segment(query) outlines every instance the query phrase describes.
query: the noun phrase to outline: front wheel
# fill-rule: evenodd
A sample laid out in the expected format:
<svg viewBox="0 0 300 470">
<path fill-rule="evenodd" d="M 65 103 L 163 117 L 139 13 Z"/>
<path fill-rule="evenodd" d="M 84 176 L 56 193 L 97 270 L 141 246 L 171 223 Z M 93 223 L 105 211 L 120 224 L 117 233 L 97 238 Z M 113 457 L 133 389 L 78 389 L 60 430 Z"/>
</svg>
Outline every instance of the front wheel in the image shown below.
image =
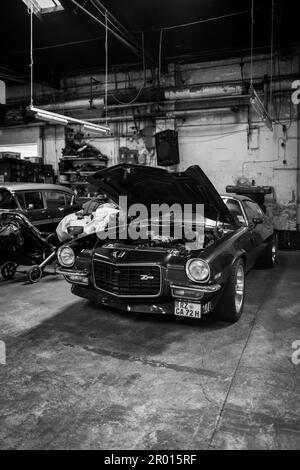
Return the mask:
<svg viewBox="0 0 300 470">
<path fill-rule="evenodd" d="M 37 264 L 36 266 L 32 266 L 27 272 L 27 278 L 29 283 L 34 284 L 32 283 L 37 283 L 41 280 L 42 274 L 42 270 Z"/>
<path fill-rule="evenodd" d="M 242 313 L 244 303 L 245 291 L 245 267 L 244 263 L 242 259 L 238 259 L 232 266 L 229 278 L 223 292 L 216 309 L 215 316 L 220 320 L 221 320 L 233 323 L 239 320 Z"/>
</svg>

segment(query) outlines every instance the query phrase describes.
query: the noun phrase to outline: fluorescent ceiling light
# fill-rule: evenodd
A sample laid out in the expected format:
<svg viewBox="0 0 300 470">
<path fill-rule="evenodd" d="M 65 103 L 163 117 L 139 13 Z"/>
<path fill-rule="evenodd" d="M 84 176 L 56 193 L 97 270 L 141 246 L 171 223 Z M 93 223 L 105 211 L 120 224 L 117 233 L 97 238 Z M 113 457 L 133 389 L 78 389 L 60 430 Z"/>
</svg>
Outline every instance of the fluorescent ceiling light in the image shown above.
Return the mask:
<svg viewBox="0 0 300 470">
<path fill-rule="evenodd" d="M 35 118 L 51 122 L 64 125 L 67 125 L 68 123 L 67 119 L 57 116 L 52 116 L 41 112 L 37 112 L 35 115 Z"/>
<path fill-rule="evenodd" d="M 63 8 L 59 0 L 22 0 L 26 5 L 28 8 L 33 7 L 33 11 L 35 14 L 39 13 L 43 13 L 43 10 L 46 10 L 59 7 L 59 9 L 63 9 Z"/>
<path fill-rule="evenodd" d="M 57 0 L 35 0 L 38 5 L 39 5 L 41 9 L 45 8 L 49 8 L 61 5 L 59 1 Z"/>
<path fill-rule="evenodd" d="M 84 124 L 83 127 L 84 130 L 95 132 L 99 132 L 99 127 L 97 125 L 91 124 Z"/>
<path fill-rule="evenodd" d="M 110 130 L 109 127 L 89 123 L 88 121 L 81 120 L 64 115 L 47 111 L 30 105 L 29 110 L 35 113 L 36 117 L 48 121 L 59 122 L 64 125 L 71 123 L 82 125 L 85 129 L 104 134 L 110 134 Z"/>
</svg>

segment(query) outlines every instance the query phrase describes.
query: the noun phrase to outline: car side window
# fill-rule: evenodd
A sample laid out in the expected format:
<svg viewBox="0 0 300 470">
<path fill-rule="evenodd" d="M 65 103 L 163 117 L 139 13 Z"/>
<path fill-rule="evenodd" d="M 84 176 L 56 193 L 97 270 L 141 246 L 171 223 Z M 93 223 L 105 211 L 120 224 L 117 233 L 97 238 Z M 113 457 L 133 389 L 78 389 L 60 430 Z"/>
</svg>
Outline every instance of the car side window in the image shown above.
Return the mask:
<svg viewBox="0 0 300 470">
<path fill-rule="evenodd" d="M 26 210 L 26 205 L 24 197 L 24 193 L 20 192 L 16 193 L 15 192 L 15 197 L 16 197 L 18 202 L 20 206 L 23 210 Z"/>
<path fill-rule="evenodd" d="M 0 209 L 18 209 L 17 204 L 13 195 L 8 190 L 4 189 L 0 189 Z"/>
<path fill-rule="evenodd" d="M 47 206 L 47 208 L 52 209 L 57 209 L 66 205 L 66 200 L 65 193 L 61 191 L 46 191 L 44 192 Z"/>
<path fill-rule="evenodd" d="M 66 205 L 68 205 L 68 206 L 72 204 L 73 200 L 73 196 L 70 194 L 66 193 L 65 195 Z"/>
<path fill-rule="evenodd" d="M 43 209 L 44 207 L 43 201 L 42 194 L 41 192 L 25 192 L 24 195 L 25 205 L 25 209 L 29 210 L 32 209 Z"/>
<path fill-rule="evenodd" d="M 262 211 L 258 205 L 254 202 L 248 200 L 244 200 L 246 201 L 243 201 L 245 211 L 250 222 L 254 218 L 263 218 L 264 216 Z"/>
<path fill-rule="evenodd" d="M 225 200 L 225 203 L 232 215 L 242 224 L 246 224 L 246 223 L 241 207 L 239 202 L 233 199 L 227 198 L 229 199 Z"/>
</svg>

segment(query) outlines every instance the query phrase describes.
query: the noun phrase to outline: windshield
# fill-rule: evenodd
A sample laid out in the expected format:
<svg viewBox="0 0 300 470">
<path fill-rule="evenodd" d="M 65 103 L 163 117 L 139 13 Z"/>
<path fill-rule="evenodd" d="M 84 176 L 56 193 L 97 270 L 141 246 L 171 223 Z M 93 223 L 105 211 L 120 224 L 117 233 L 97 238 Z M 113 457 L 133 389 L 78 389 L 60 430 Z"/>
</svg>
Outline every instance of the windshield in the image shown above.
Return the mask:
<svg viewBox="0 0 300 470">
<path fill-rule="evenodd" d="M 243 225 L 246 225 L 246 221 L 242 210 L 240 202 L 234 199 L 230 198 L 222 198 L 225 204 L 228 208 L 231 213 L 234 217 L 236 221 Z"/>
</svg>

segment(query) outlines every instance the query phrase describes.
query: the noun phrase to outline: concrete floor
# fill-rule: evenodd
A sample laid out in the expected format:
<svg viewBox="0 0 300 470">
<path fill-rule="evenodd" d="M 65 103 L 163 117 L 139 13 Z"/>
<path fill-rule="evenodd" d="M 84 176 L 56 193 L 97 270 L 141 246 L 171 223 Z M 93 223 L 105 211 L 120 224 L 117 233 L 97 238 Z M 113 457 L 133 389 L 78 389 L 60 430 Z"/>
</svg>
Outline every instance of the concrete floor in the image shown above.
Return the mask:
<svg viewBox="0 0 300 470">
<path fill-rule="evenodd" d="M 254 270 L 247 276 L 247 298 L 243 318 L 235 325 L 206 320 L 190 321 L 181 319 L 129 314 L 103 309 L 71 295 L 69 286 L 59 277 L 47 277 L 35 286 L 25 285 L 22 277 L 10 282 L 0 282 L 0 340 L 6 341 L 7 355 L 7 366 L 0 365 L 0 449 L 208 449 L 300 449 L 300 366 L 292 363 L 292 342 L 300 338 L 300 252 L 281 252 L 277 267 L 272 271 Z"/>
</svg>

